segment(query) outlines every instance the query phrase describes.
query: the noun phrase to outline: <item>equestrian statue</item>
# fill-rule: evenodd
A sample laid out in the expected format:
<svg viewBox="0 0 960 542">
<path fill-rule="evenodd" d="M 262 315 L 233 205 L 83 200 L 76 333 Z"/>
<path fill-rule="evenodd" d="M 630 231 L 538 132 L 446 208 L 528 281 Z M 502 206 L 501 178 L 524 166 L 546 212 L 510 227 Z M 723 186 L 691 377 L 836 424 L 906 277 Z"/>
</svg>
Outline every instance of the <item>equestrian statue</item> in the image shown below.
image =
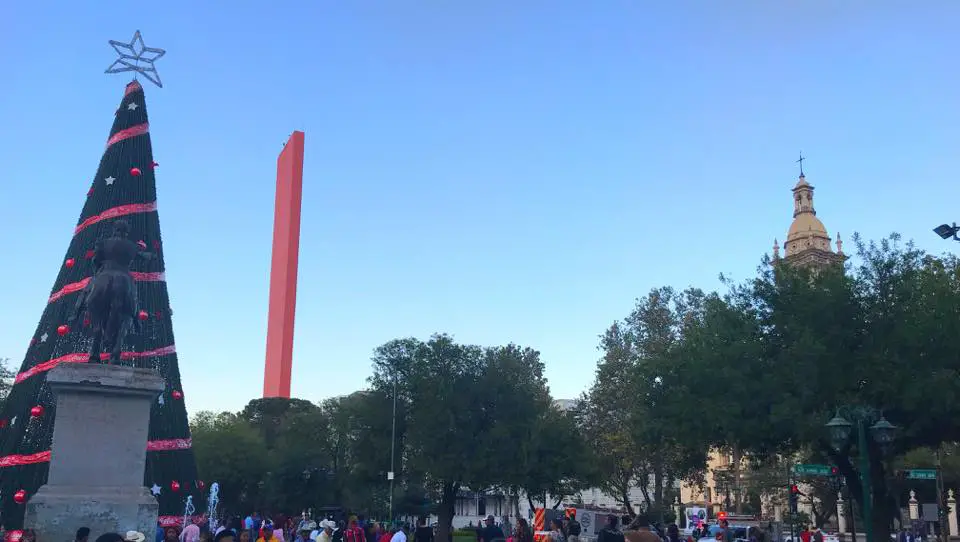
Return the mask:
<svg viewBox="0 0 960 542">
<path fill-rule="evenodd" d="M 127 334 L 132 330 L 137 334 L 142 330 L 137 315 L 137 288 L 129 266 L 136 258 L 149 260 L 153 255 L 128 238 L 130 226 L 124 219 L 113 222 L 113 232 L 108 238 L 97 240 L 92 261 L 95 273 L 79 297 L 73 313 L 68 321 L 73 322 L 83 314 L 89 322 L 94 339 L 90 353 L 89 362 L 101 363 L 101 352 L 105 350 L 110 354 L 109 359 L 114 362 L 120 362 L 123 342 Z"/>
</svg>

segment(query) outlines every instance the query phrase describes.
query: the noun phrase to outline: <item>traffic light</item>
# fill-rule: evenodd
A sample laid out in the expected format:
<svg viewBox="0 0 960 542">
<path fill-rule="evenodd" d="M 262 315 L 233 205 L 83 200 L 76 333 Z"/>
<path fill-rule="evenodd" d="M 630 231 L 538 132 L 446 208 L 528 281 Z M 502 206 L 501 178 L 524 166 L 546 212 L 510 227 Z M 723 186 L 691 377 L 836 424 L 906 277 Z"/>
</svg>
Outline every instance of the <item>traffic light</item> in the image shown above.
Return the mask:
<svg viewBox="0 0 960 542">
<path fill-rule="evenodd" d="M 789 488 L 789 509 L 791 513 L 795 514 L 798 510 L 798 498 L 800 494 L 800 491 L 797 485 L 791 485 Z"/>
<path fill-rule="evenodd" d="M 718 521 L 722 521 L 727 519 L 727 512 L 723 511 L 722 511 L 718 513 L 717 516 Z"/>
<path fill-rule="evenodd" d="M 832 487 L 834 491 L 838 491 L 842 490 L 844 478 L 841 476 L 837 467 L 833 466 L 831 469 L 832 483 Z"/>
</svg>

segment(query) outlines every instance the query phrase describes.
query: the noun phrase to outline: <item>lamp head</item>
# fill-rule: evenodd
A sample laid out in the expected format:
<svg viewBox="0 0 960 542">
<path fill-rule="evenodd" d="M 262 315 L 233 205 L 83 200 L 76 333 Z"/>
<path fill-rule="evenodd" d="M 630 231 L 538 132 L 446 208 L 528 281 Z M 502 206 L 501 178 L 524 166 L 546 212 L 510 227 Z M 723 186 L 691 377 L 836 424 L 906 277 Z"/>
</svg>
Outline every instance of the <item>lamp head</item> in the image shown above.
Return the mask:
<svg viewBox="0 0 960 542">
<path fill-rule="evenodd" d="M 842 417 L 838 414 L 824 426 L 828 429 L 831 442 L 835 450 L 841 449 L 849 437 L 852 429 L 852 423 Z"/>
<path fill-rule="evenodd" d="M 871 433 L 876 443 L 883 447 L 889 446 L 893 442 L 898 428 L 881 416 L 879 420 L 870 427 Z"/>
<path fill-rule="evenodd" d="M 932 230 L 944 240 L 952 238 L 956 240 L 960 240 L 957 235 L 958 231 L 960 231 L 956 223 L 951 224 L 953 225 L 943 224 L 937 227 Z"/>
</svg>

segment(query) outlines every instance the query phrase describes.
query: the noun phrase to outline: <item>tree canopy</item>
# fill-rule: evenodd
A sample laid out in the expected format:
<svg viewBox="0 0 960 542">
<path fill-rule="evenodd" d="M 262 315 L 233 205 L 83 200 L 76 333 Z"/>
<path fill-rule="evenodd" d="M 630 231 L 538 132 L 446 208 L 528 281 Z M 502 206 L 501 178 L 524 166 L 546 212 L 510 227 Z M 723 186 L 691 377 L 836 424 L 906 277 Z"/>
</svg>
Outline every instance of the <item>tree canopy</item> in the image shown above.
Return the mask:
<svg viewBox="0 0 960 542">
<path fill-rule="evenodd" d="M 375 350 L 369 389 L 318 404 L 298 400 L 256 399 L 239 414 L 201 414 L 194 419 L 195 446 L 202 470 L 217 474 L 237 506 L 279 501 L 290 507 L 322 502 L 384 513 L 390 496 L 386 473 L 395 470 L 394 513 L 438 512 L 442 537 L 446 536 L 458 491 L 500 491 L 551 507 L 589 487 L 600 487 L 632 513 L 637 509 L 656 514 L 672 501 L 674 481 L 703 482 L 708 452 L 728 449 L 753 472 L 738 494 L 737 507 L 759 508 L 761 495 L 785 489 L 788 467 L 799 460 L 836 464 L 854 500 L 863 501 L 857 458 L 866 453 L 872 460 L 874 531 L 883 537 L 906 488 L 893 477 L 895 467 L 929 467 L 937 450 L 952 451 L 960 436 L 960 265 L 957 257 L 929 255 L 895 236 L 873 243 L 856 242 L 857 254 L 843 266 L 798 269 L 781 261 L 763 263 L 755 277 L 740 283 L 727 282 L 723 293 L 657 287 L 600 335 L 596 380 L 571 411 L 563 411 L 552 400 L 538 351 L 515 345 L 487 347 L 459 344 L 449 335 L 391 340 Z M 863 451 L 853 438 L 834 448 L 824 425 L 838 413 L 867 427 L 882 416 L 901 428 L 889 447 L 869 439 Z M 833 486 L 809 481 L 821 504 L 812 510 L 818 524 L 832 516 Z M 949 480 L 960 480 L 960 472 L 949 458 L 944 463 Z M 246 443 L 233 449 L 254 451 L 219 456 L 231 441 Z M 391 435 L 396 423 L 396 454 L 391 468 Z M 643 502 L 633 503 L 631 488 L 640 488 Z"/>
</svg>

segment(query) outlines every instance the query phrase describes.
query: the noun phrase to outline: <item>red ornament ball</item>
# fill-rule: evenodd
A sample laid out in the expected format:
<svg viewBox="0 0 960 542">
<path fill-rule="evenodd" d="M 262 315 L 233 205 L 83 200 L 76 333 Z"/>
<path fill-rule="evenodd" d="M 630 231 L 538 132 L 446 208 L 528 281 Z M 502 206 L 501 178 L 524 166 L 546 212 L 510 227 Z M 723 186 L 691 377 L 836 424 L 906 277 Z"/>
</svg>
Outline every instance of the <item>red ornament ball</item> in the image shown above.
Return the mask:
<svg viewBox="0 0 960 542">
<path fill-rule="evenodd" d="M 64 336 L 70 332 L 70 327 L 64 324 L 57 327 L 57 332 L 60 336 Z"/>
<path fill-rule="evenodd" d="M 7 427 L 9 422 L 8 421 L 6 418 L 2 418 L 1 420 L 0 418 L 0 429 L 6 428 Z"/>
<path fill-rule="evenodd" d="M 85 254 L 85 259 L 91 259 L 94 257 L 95 253 L 95 251 L 93 250 L 87 250 Z"/>
<path fill-rule="evenodd" d="M 170 487 L 172 491 L 177 492 L 180 490 L 180 484 L 178 481 L 174 480 L 170 482 Z"/>
<path fill-rule="evenodd" d="M 148 319 L 149 315 L 146 311 L 142 310 L 138 312 L 138 316 L 139 320 L 144 321 Z"/>
<path fill-rule="evenodd" d="M 196 483 L 197 488 L 201 490 L 202 490 L 205 488 L 205 484 L 203 480 L 197 480 Z"/>
<path fill-rule="evenodd" d="M 14 495 L 14 500 L 17 504 L 21 504 L 25 503 L 27 499 L 27 495 L 25 490 L 21 489 L 16 491 Z"/>
<path fill-rule="evenodd" d="M 68 258 L 65 262 L 65 266 L 68 268 L 73 268 L 76 262 L 75 261 L 73 258 Z"/>
<path fill-rule="evenodd" d="M 131 168 L 130 173 L 132 176 L 136 177 L 141 175 L 141 171 L 139 168 L 133 167 L 135 168 Z"/>
<path fill-rule="evenodd" d="M 33 407 L 32 407 L 30 411 L 31 416 L 34 417 L 39 417 L 43 415 L 45 410 L 43 406 L 41 405 L 37 405 Z"/>
<path fill-rule="evenodd" d="M 171 396 L 175 399 L 179 400 L 183 398 L 183 395 L 181 391 L 177 390 L 173 390 Z"/>
<path fill-rule="evenodd" d="M 83 321 L 83 326 L 85 327 L 89 327 L 91 322 L 89 318 L 85 318 Z"/>
</svg>

